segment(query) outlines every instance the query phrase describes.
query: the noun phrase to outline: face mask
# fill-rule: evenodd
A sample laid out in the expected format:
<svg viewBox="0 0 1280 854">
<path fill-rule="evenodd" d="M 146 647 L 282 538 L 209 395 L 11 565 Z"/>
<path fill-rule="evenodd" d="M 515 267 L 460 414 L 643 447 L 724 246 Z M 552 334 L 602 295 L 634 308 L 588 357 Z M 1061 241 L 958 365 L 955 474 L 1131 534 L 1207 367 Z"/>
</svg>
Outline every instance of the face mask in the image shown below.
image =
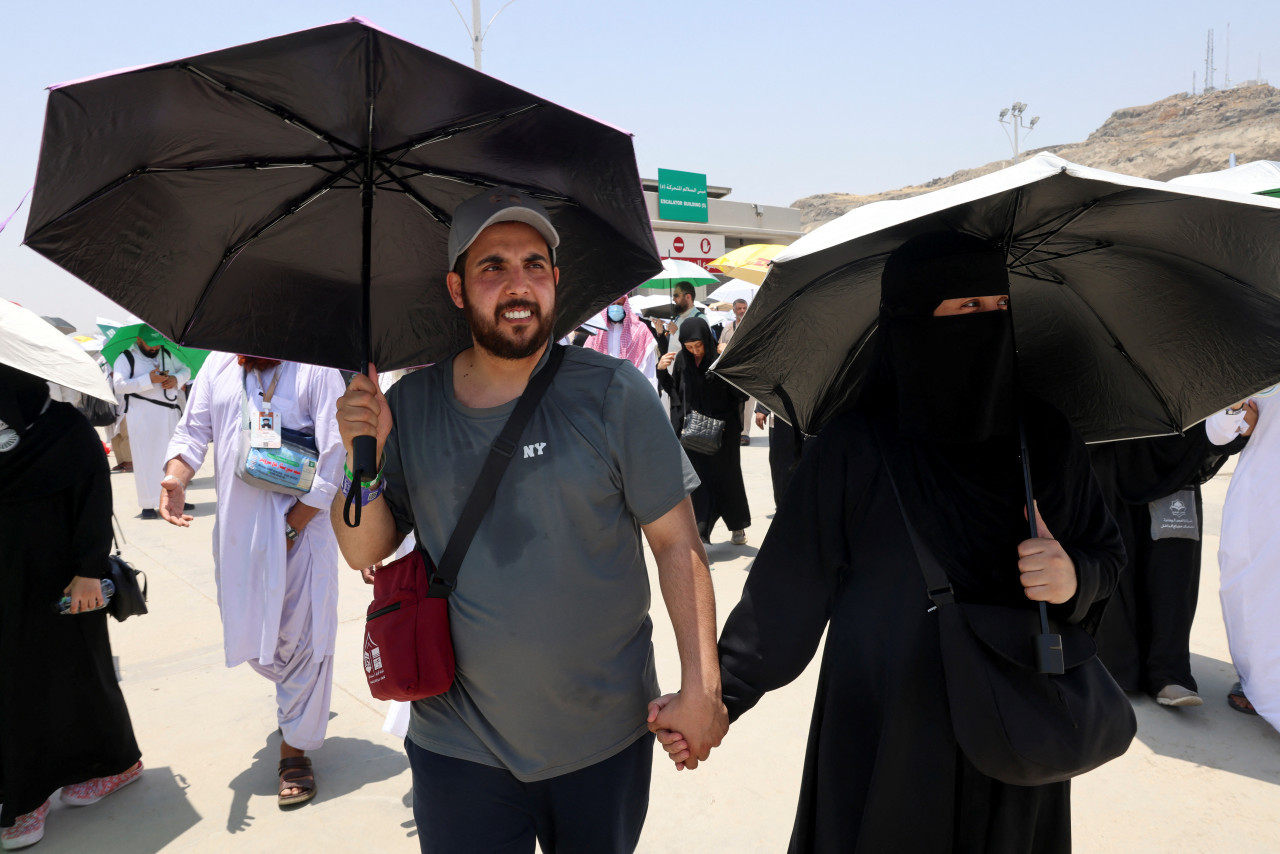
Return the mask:
<svg viewBox="0 0 1280 854">
<path fill-rule="evenodd" d="M 625 306 L 613 304 L 607 307 L 607 316 L 610 321 L 615 322 L 621 322 L 625 317 Z"/>
</svg>

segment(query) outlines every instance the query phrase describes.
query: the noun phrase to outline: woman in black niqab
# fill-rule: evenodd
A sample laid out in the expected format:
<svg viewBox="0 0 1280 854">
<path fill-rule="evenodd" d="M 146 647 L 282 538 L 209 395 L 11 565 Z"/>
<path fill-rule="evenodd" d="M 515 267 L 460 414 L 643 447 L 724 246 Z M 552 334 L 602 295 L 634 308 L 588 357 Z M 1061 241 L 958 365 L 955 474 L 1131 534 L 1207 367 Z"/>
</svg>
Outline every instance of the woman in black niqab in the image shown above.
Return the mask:
<svg viewBox="0 0 1280 854">
<path fill-rule="evenodd" d="M 907 241 L 889 258 L 884 269 L 876 360 L 867 386 L 853 410 L 838 417 L 807 444 L 784 505 L 780 507 L 720 639 L 723 697 L 733 720 L 752 707 L 766 691 L 787 684 L 804 670 L 827 633 L 791 847 L 791 852 L 1065 852 L 1070 850 L 1069 783 L 1015 788 L 980 774 L 961 752 L 952 733 L 935 619 L 903 519 L 905 511 L 947 571 L 959 598 L 1036 608 L 1018 565 L 1020 543 L 1052 544 L 1070 567 L 1075 590 L 1055 575 L 1050 608 L 1060 620 L 1093 622 L 1123 560 L 1117 529 L 1096 489 L 1083 443 L 1056 411 L 1018 391 L 1014 378 L 1014 349 L 1004 252 L 973 237 L 943 232 Z M 1017 426 L 1018 411 L 1026 421 L 1038 507 L 1055 540 L 1028 540 Z M 901 508 L 885 473 L 890 466 L 903 497 Z"/>
<path fill-rule="evenodd" d="M 723 519 L 738 543 L 745 542 L 744 529 L 750 526 L 750 514 L 741 467 L 740 446 L 736 438 L 742 431 L 742 411 L 747 395 L 707 371 L 715 359 L 716 342 L 709 326 L 702 317 L 686 318 L 679 328 L 680 349 L 670 372 L 657 370 L 660 385 L 673 399 L 672 416 L 677 435 L 682 434 L 684 415 L 694 411 L 725 422 L 720 449 L 713 455 L 685 451 L 701 483 L 691 496 L 699 533 L 704 542 L 709 543 L 712 530 L 719 519 Z M 702 346 L 698 357 L 689 347 L 691 343 Z"/>
<path fill-rule="evenodd" d="M 102 444 L 84 416 L 68 404 L 50 402 L 47 383 L 29 374 L 0 364 L 0 564 L 0 803 L 0 828 L 12 828 L 18 818 L 38 810 L 58 788 L 119 774 L 138 764 L 140 755 L 112 662 L 105 611 L 58 615 L 53 607 L 74 579 L 103 579 L 112 538 L 110 476 Z"/>
</svg>

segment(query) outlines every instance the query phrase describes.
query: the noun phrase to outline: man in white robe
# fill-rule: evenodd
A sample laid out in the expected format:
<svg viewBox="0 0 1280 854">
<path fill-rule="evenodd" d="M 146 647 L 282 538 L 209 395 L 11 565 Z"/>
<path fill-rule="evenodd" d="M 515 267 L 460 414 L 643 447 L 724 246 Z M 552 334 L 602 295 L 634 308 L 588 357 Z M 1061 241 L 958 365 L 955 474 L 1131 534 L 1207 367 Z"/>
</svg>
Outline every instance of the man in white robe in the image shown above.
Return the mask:
<svg viewBox="0 0 1280 854">
<path fill-rule="evenodd" d="M 659 390 L 656 374 L 656 365 L 658 357 L 658 343 L 647 324 L 631 308 L 628 299 L 624 294 L 599 314 L 598 321 L 605 331 L 593 335 L 584 345 L 610 356 L 630 361 L 649 381 L 655 392 Z"/>
<path fill-rule="evenodd" d="M 1236 710 L 1260 714 L 1274 727 L 1280 730 L 1280 633 L 1275 616 L 1280 613 L 1280 528 L 1275 521 L 1280 518 L 1280 398 L 1277 386 L 1263 391 L 1229 410 L 1213 414 L 1204 422 L 1210 441 L 1222 446 L 1240 434 L 1251 436 L 1237 460 L 1223 508 L 1219 549 L 1220 597 L 1231 656 L 1241 681 L 1230 693 L 1228 702 Z"/>
<path fill-rule="evenodd" d="M 214 443 L 217 508 L 213 537 L 213 553 L 228 668 L 244 662 L 277 685 L 278 719 L 282 733 L 279 804 L 283 806 L 309 799 L 316 793 L 307 752 L 323 744 L 328 719 L 337 621 L 338 547 L 327 518 L 316 513 L 329 504 L 341 483 L 344 454 L 335 419 L 336 401 L 345 387 L 337 370 L 293 363 L 247 359 L 243 367 L 236 356 L 217 352 L 208 357 L 193 387 L 187 410 L 170 441 L 162 486 L 167 494 L 160 514 L 174 525 L 189 527 L 193 517 L 182 513 L 185 488 L 203 463 L 210 440 Z M 283 427 L 314 436 L 320 458 L 310 491 L 298 498 L 257 488 L 234 475 L 239 459 L 242 400 L 247 393 L 251 409 L 273 411 Z M 268 406 L 260 403 L 274 383 Z"/>
<path fill-rule="evenodd" d="M 163 347 L 147 347 L 139 337 L 134 345 L 117 357 L 113 365 L 112 385 L 129 422 L 129 442 L 133 463 L 135 487 L 142 518 L 155 520 L 161 497 L 160 483 L 166 459 L 165 450 L 182 415 L 182 404 L 179 389 L 190 380 L 190 370 Z"/>
</svg>

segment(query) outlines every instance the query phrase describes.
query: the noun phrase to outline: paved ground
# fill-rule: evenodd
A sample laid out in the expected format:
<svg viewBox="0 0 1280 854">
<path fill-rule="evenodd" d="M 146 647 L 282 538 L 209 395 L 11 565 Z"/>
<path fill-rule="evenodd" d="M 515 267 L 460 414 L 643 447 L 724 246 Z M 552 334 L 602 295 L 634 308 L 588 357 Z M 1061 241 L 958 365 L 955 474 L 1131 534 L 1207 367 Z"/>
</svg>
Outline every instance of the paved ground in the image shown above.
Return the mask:
<svg viewBox="0 0 1280 854">
<path fill-rule="evenodd" d="M 407 762 L 397 739 L 381 731 L 386 704 L 369 699 L 358 654 L 369 591 L 353 570 L 342 574 L 337 662 L 329 740 L 315 757 L 320 793 L 315 802 L 288 813 L 275 807 L 275 768 L 278 746 L 271 685 L 245 667 L 225 669 L 210 552 L 213 494 L 210 466 L 194 482 L 188 499 L 200 504 L 188 531 L 138 519 L 131 475 L 113 475 L 116 508 L 127 538 L 126 557 L 149 574 L 151 614 L 111 626 L 114 649 L 147 771 L 139 782 L 92 807 L 75 809 L 54 805 L 40 850 L 49 854 L 92 850 L 141 852 L 417 851 Z M 1229 470 L 1205 488 L 1207 535 L 1200 610 L 1192 641 L 1193 665 L 1208 704 L 1198 709 L 1166 710 L 1145 698 L 1134 698 L 1140 733 L 1127 755 L 1074 783 L 1074 835 L 1077 852 L 1231 851 L 1280 853 L 1280 736 L 1260 719 L 1229 711 L 1223 698 L 1233 678 L 1217 598 L 1216 536 Z M 793 684 L 768 696 L 738 723 L 711 760 L 695 772 L 678 772 L 656 758 L 649 817 L 641 845 L 642 852 L 783 852 L 789 835 L 816 677 L 816 664 Z M 743 580 L 773 511 L 765 445 L 760 437 L 742 454 L 754 521 L 747 547 L 732 547 L 722 528 L 710 550 L 721 622 L 739 597 Z M 655 580 L 655 646 L 663 686 L 678 684 L 678 660 Z"/>
</svg>

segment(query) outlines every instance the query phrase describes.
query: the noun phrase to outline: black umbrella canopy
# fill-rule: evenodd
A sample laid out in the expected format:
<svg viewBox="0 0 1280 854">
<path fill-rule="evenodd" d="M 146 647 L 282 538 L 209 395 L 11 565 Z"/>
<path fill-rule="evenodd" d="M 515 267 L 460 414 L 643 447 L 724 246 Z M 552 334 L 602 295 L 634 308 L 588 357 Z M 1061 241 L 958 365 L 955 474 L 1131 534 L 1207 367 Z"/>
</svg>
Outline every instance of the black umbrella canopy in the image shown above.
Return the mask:
<svg viewBox="0 0 1280 854">
<path fill-rule="evenodd" d="M 629 135 L 354 20 L 180 60 L 54 87 L 50 96 L 26 243 L 181 344 L 353 369 L 361 364 L 363 189 L 372 185 L 369 290 L 372 360 L 383 370 L 437 361 L 471 342 L 464 321 L 445 291 L 447 228 L 454 207 L 489 186 L 508 183 L 543 201 L 560 235 L 557 336 L 660 269 Z"/>
<path fill-rule="evenodd" d="M 1280 202 L 1221 191 L 1202 191 L 1080 167 L 1050 155 L 1041 155 L 1015 167 L 920 197 L 865 206 L 809 234 L 775 261 L 741 328 L 713 370 L 810 434 L 854 403 L 870 363 L 878 316 L 881 274 L 887 254 L 910 237 L 932 231 L 956 229 L 1006 246 L 1020 383 L 1059 408 L 1089 442 L 1181 432 L 1217 409 L 1280 381 Z M 946 382 L 947 365 L 938 366 L 938 382 Z"/>
</svg>

